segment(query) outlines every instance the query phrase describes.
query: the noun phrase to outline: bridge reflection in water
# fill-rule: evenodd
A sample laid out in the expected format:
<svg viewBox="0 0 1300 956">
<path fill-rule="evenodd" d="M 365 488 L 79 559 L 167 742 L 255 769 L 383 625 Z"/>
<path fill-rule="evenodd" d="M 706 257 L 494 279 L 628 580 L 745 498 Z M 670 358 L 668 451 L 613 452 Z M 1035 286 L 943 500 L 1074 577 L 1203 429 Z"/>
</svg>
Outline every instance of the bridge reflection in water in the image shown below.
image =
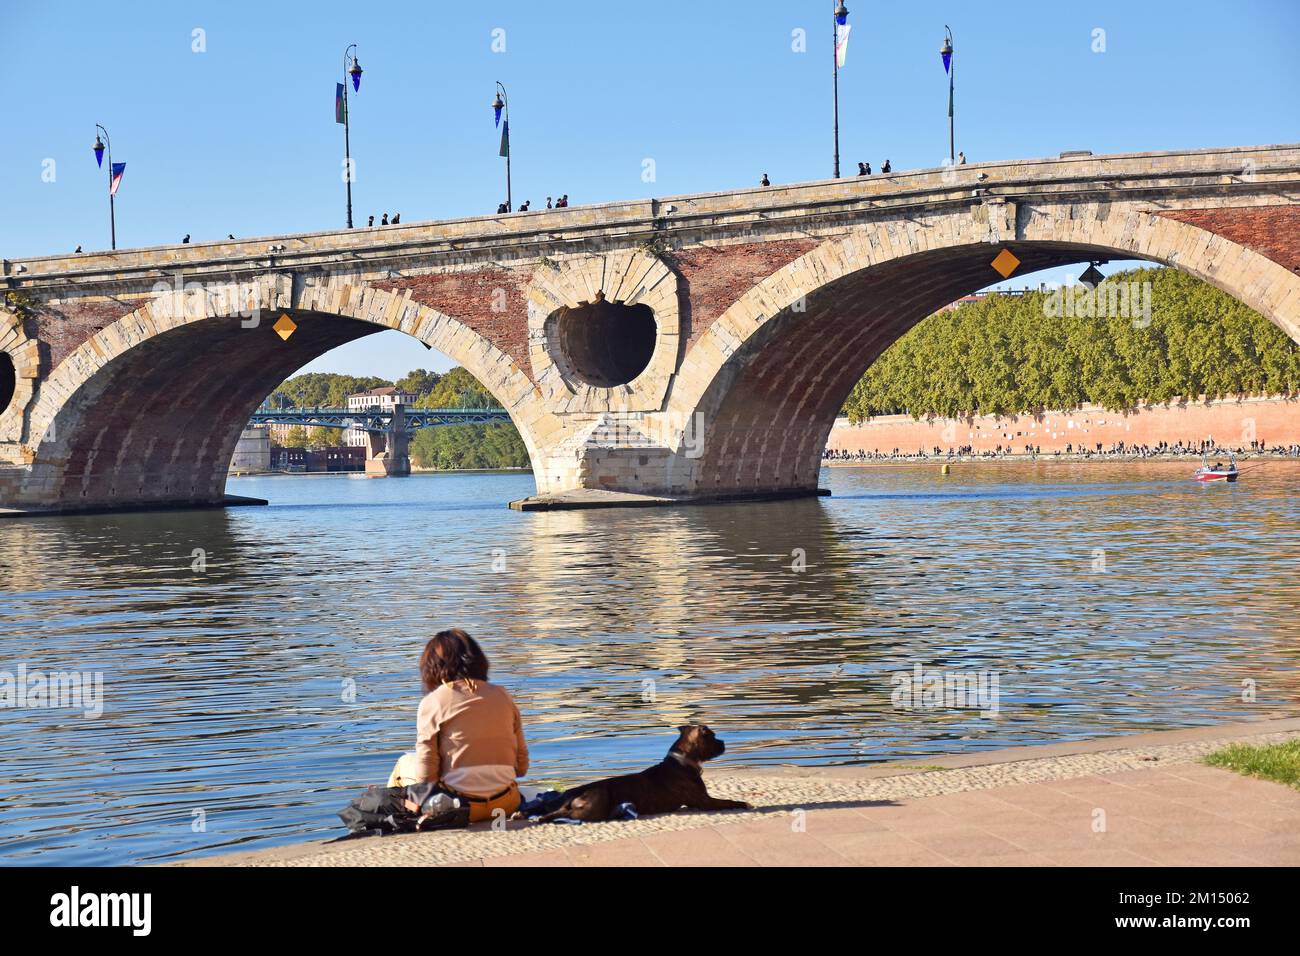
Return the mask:
<svg viewBox="0 0 1300 956">
<path fill-rule="evenodd" d="M 1300 598 L 1295 465 L 1269 465 L 1238 485 L 1207 489 L 1186 481 L 1184 464 L 978 465 L 943 479 L 933 467 L 826 470 L 831 499 L 696 508 L 514 514 L 498 503 L 528 490 L 527 475 L 443 475 L 389 483 L 314 476 L 235 479 L 231 491 L 273 499 L 271 508 L 50 518 L 0 524 L 0 661 L 104 672 L 106 712 L 94 721 L 43 708 L 6 713 L 0 803 L 7 825 L 6 861 L 47 850 L 43 862 L 119 862 L 292 841 L 337 827 L 333 813 L 355 789 L 384 778 L 395 752 L 411 747 L 420 645 L 435 628 L 459 624 L 484 640 L 497 678 L 519 696 L 534 753 L 534 781 L 634 768 L 660 757 L 671 727 L 688 719 L 716 724 L 729 742 L 727 764 L 862 762 L 1293 713 L 1300 705 Z M 992 669 L 1001 675 L 999 716 L 985 720 L 972 710 L 896 710 L 890 677 L 918 664 L 949 673 Z M 190 830 L 194 809 L 207 813 L 207 831 Z M 1256 700 L 1242 700 L 1243 680 L 1256 682 Z"/>
</svg>

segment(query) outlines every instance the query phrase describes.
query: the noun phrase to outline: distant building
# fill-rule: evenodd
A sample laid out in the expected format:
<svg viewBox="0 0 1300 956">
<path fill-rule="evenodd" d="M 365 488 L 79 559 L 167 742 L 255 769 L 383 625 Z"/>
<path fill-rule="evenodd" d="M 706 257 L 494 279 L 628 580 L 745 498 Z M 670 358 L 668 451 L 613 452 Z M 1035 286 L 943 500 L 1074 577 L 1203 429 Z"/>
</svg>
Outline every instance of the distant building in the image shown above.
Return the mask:
<svg viewBox="0 0 1300 956">
<path fill-rule="evenodd" d="M 365 471 L 366 449 L 361 447 L 336 447 L 314 451 L 297 448 L 287 448 L 275 446 L 270 448 L 269 457 L 270 470 L 284 472 L 309 473 Z"/>
<path fill-rule="evenodd" d="M 289 436 L 291 429 L 305 427 L 299 425 L 280 423 L 269 423 L 267 426 L 272 443 L 276 445 L 282 445 Z"/>
<path fill-rule="evenodd" d="M 307 457 L 309 453 L 304 449 L 277 446 L 271 447 L 270 462 L 272 471 L 285 472 L 307 472 Z"/>
<path fill-rule="evenodd" d="M 1046 283 L 1040 283 L 1036 290 L 1027 286 L 1022 289 L 1006 289 L 985 291 L 968 294 L 945 306 L 941 307 L 938 311 L 947 311 L 955 309 L 962 305 L 980 301 L 990 296 L 1020 296 L 1032 292 L 1048 292 Z"/>
<path fill-rule="evenodd" d="M 394 406 L 398 404 L 409 407 L 417 401 L 417 395 L 392 386 L 386 386 L 348 395 L 346 402 L 347 410 L 351 412 L 361 412 L 369 410 L 377 410 L 381 412 L 391 412 Z M 348 428 L 344 434 L 345 445 L 351 447 L 367 447 L 367 434 L 364 430 L 356 428 Z"/>
</svg>

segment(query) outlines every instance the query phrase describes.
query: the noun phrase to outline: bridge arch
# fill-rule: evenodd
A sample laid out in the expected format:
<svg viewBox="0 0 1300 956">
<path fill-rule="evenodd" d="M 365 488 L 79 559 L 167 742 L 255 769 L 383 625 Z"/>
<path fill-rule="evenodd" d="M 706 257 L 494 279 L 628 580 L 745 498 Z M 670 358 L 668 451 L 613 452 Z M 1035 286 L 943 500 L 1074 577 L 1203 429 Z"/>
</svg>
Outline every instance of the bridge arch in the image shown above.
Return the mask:
<svg viewBox="0 0 1300 956">
<path fill-rule="evenodd" d="M 1264 315 L 1300 343 L 1300 278 L 1278 263 L 1230 239 L 1185 222 L 1117 204 L 1093 203 L 1017 210 L 1013 204 L 966 207 L 924 216 L 865 225 L 824 243 L 763 280 L 719 315 L 689 348 L 666 409 L 669 421 L 703 424 L 702 453 L 692 461 L 676 461 L 672 490 L 708 495 L 816 489 L 822 454 L 834 419 L 857 380 L 890 344 L 936 309 L 1001 279 L 990 264 L 1000 250 L 1009 249 L 1021 262 L 1014 275 L 1096 258 L 1145 260 L 1178 268 L 1223 290 Z"/>
<path fill-rule="evenodd" d="M 33 463 L 28 488 L 42 510 L 72 510 L 119 506 L 124 499 L 137 506 L 212 504 L 224 501 L 227 470 L 239 436 L 257 405 L 293 372 L 336 346 L 389 328 L 402 331 L 452 358 L 477 377 L 510 413 L 534 461 L 539 453 L 537 431 L 546 417 L 528 375 L 491 342 L 455 318 L 411 299 L 409 293 L 376 288 L 359 279 L 335 277 L 296 285 L 292 276 L 272 274 L 247 283 L 193 285 L 154 294 L 148 302 L 91 336 L 52 370 L 28 411 L 24 454 Z M 296 326 L 286 338 L 274 329 L 282 315 Z"/>
</svg>

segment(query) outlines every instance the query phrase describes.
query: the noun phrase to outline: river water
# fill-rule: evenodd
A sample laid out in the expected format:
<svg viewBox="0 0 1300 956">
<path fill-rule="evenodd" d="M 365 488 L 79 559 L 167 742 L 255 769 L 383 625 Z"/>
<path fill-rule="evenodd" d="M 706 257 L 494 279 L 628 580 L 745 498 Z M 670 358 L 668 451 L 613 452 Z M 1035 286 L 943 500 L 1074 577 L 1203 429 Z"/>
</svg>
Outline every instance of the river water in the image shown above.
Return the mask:
<svg viewBox="0 0 1300 956">
<path fill-rule="evenodd" d="M 937 465 L 826 469 L 833 498 L 736 506 L 516 514 L 503 504 L 532 492 L 530 475 L 470 474 L 371 480 L 340 475 L 231 479 L 229 492 L 272 500 L 266 508 L 0 521 L 0 670 L 102 672 L 103 714 L 34 706 L 0 709 L 0 863 L 148 863 L 342 833 L 334 813 L 368 783 L 383 783 L 396 755 L 412 747 L 421 644 L 438 628 L 461 625 L 483 641 L 497 679 L 518 698 L 532 749 L 535 784 L 638 768 L 660 759 L 680 723 L 707 721 L 729 742 L 723 765 L 852 764 L 1300 713 L 1300 507 L 1295 496 L 1300 466 L 1280 462 L 1248 471 L 1236 486 L 1194 484 L 1190 464 L 977 464 L 941 477 Z M 898 676 L 921 665 L 925 674 L 997 677 L 995 705 L 897 707 Z"/>
</svg>

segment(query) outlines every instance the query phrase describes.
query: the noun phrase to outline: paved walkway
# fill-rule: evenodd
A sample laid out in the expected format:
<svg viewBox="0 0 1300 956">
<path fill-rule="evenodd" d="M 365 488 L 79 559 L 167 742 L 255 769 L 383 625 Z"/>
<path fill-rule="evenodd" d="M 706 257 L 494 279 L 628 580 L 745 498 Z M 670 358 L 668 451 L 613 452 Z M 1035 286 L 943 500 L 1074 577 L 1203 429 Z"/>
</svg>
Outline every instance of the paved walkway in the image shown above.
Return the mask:
<svg viewBox="0 0 1300 956">
<path fill-rule="evenodd" d="M 794 812 L 764 814 L 758 819 L 729 823 L 721 820 L 704 827 L 510 855 L 493 855 L 449 865 L 492 866 L 775 866 L 916 865 L 1007 866 L 1300 865 L 1300 793 L 1273 783 L 1239 777 L 1231 772 L 1192 764 L 1169 770 L 1139 770 L 916 799 L 807 810 L 801 818 Z"/>
<path fill-rule="evenodd" d="M 1005 866 L 1100 865 L 1300 865 L 1300 791 L 1203 765 L 1199 758 L 1230 741 L 1273 742 L 1300 736 L 1300 719 L 1286 719 L 940 758 L 915 766 L 784 768 L 706 774 L 712 793 L 749 800 L 757 809 L 748 812 L 671 814 L 628 822 L 566 826 L 512 823 L 509 827 L 320 843 L 193 861 L 192 865 L 599 865 L 727 865 L 982 865 Z"/>
</svg>

